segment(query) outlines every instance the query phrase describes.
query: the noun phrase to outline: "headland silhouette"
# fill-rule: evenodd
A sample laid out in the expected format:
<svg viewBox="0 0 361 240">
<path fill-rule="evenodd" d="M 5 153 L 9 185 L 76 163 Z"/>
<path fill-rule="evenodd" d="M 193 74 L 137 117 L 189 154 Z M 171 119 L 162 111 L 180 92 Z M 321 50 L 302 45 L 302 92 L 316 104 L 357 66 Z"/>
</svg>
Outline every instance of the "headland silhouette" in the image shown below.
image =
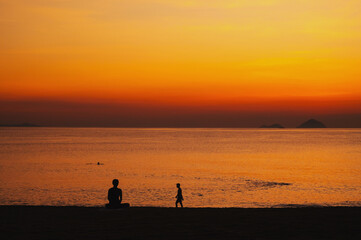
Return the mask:
<svg viewBox="0 0 361 240">
<path fill-rule="evenodd" d="M 317 120 L 313 119 L 310 119 L 308 120 L 297 127 L 298 128 L 326 128 L 326 126 L 321 122 Z"/>
</svg>

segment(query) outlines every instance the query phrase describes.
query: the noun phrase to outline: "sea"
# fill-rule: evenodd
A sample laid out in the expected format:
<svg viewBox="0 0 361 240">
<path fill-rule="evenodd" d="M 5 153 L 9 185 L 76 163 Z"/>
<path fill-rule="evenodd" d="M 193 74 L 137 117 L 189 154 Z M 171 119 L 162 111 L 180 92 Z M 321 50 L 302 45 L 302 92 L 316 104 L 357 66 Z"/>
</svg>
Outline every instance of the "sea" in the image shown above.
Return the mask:
<svg viewBox="0 0 361 240">
<path fill-rule="evenodd" d="M 1 127 L 0 135 L 0 205 L 98 206 L 103 206 L 107 201 L 107 191 L 112 186 L 112 179 L 119 179 L 119 186 L 123 192 L 123 201 L 135 206 L 174 207 L 177 193 L 176 183 L 180 183 L 183 193 L 185 207 L 238 207 L 245 208 L 321 206 L 361 206 L 361 129 L 241 129 L 165 128 L 89 128 Z"/>
</svg>

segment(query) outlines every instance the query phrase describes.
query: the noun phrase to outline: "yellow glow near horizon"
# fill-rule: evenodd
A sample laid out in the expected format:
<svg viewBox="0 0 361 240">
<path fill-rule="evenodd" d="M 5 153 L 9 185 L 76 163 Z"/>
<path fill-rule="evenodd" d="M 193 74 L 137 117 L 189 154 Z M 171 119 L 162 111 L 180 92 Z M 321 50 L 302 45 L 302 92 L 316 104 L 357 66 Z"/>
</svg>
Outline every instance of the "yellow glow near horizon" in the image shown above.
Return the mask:
<svg viewBox="0 0 361 240">
<path fill-rule="evenodd" d="M 336 107 L 350 111 L 361 112 L 355 101 L 361 102 L 361 34 L 360 1 L 328 0 L 297 0 L 293 1 L 279 0 L 192 0 L 134 0 L 130 1 L 118 0 L 97 1 L 93 0 L 0 0 L 0 65 L 0 89 L 1 99 L 53 98 L 60 99 L 76 99 L 114 101 L 135 101 L 140 98 L 157 103 L 173 101 L 186 104 L 221 103 L 225 106 L 246 103 L 252 99 L 260 104 L 275 100 L 286 100 L 321 99 L 334 101 L 352 99 L 352 104 L 345 100 Z"/>
</svg>

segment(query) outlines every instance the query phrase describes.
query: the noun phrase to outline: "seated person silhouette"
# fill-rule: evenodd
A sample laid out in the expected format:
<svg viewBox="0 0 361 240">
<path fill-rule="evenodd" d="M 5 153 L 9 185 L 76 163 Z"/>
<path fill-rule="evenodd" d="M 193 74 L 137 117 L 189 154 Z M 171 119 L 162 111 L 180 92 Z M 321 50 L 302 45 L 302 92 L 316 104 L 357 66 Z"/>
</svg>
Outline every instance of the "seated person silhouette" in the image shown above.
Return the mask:
<svg viewBox="0 0 361 240">
<path fill-rule="evenodd" d="M 109 204 L 106 204 L 106 207 L 112 209 L 122 208 L 126 208 L 130 206 L 128 203 L 126 203 L 122 204 L 122 191 L 119 187 L 118 189 L 119 180 L 117 179 L 115 179 L 112 181 L 113 187 L 108 190 L 108 196 Z"/>
<path fill-rule="evenodd" d="M 180 204 L 183 209 L 183 205 L 182 201 L 184 200 L 182 194 L 182 188 L 181 190 L 180 185 L 178 182 L 176 185 L 178 189 L 177 195 L 176 196 L 176 200 L 177 198 L 175 205 L 176 203 L 176 208 L 178 208 L 178 203 L 180 203 Z"/>
</svg>

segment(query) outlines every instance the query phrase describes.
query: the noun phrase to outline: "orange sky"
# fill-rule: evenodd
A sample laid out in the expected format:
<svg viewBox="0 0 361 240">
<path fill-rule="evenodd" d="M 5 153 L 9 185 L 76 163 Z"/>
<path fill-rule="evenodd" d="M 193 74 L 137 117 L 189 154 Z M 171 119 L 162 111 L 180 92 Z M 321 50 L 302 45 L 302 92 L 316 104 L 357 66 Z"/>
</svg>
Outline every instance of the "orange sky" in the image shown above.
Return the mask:
<svg viewBox="0 0 361 240">
<path fill-rule="evenodd" d="M 251 116 L 247 123 L 268 116 L 267 121 L 279 121 L 301 117 L 323 116 L 331 122 L 344 121 L 361 122 L 361 1 L 353 0 L 183 0 L 0 0 L 0 113 L 3 123 L 29 121 L 57 125 L 87 125 L 86 118 L 80 117 L 76 106 L 88 106 L 82 116 L 107 115 L 103 118 L 93 123 L 97 125 L 112 123 L 117 125 L 113 118 L 121 116 L 130 122 L 140 117 L 146 121 L 152 119 L 174 120 L 170 111 L 176 111 L 176 119 L 183 118 L 191 122 L 195 116 L 216 116 L 216 123 L 228 122 L 220 116 L 233 116 L 234 120 Z M 50 120 L 44 116 L 51 112 L 59 121 Z M 332 120 L 332 116 L 337 116 L 338 121 Z M 102 109 L 107 109 L 106 115 Z"/>
</svg>

